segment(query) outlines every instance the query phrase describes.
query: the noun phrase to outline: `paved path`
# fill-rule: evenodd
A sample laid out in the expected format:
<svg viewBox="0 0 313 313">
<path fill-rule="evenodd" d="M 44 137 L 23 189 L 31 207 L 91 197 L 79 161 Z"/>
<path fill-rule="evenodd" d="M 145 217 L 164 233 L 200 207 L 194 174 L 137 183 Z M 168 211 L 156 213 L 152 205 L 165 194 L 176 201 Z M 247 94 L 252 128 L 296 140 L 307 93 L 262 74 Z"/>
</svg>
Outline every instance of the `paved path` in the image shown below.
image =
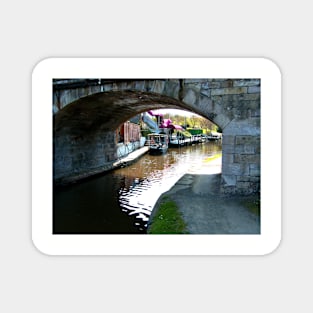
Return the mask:
<svg viewBox="0 0 313 313">
<path fill-rule="evenodd" d="M 162 198 L 166 195 L 176 202 L 187 224 L 188 230 L 191 234 L 260 234 L 260 218 L 256 215 L 247 209 L 247 203 L 255 200 L 257 198 L 249 196 L 241 197 L 219 195 L 218 188 L 221 176 L 220 174 L 221 162 L 220 158 L 201 165 L 196 169 L 192 169 L 191 173 L 185 175 L 167 192 L 162 195 L 155 207 L 156 210 Z M 212 172 L 215 174 L 207 174 Z"/>
<path fill-rule="evenodd" d="M 140 157 L 149 151 L 149 147 L 148 146 L 144 146 L 130 153 L 124 157 L 123 157 L 114 163 L 113 162 L 113 167 L 116 168 L 123 165 L 127 165 L 133 162 L 134 162 Z"/>
</svg>

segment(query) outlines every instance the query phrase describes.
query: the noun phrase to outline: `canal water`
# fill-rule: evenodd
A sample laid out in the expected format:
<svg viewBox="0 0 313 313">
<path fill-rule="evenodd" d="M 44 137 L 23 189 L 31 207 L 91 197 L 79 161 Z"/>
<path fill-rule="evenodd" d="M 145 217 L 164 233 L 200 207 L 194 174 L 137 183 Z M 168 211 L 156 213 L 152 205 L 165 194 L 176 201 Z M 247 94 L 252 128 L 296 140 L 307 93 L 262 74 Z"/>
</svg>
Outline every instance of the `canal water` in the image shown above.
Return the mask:
<svg viewBox="0 0 313 313">
<path fill-rule="evenodd" d="M 149 217 L 154 206 L 161 194 L 167 191 L 186 173 L 195 173 L 206 159 L 221 152 L 221 142 L 207 142 L 200 144 L 178 148 L 169 148 L 165 155 L 152 155 L 146 154 L 133 164 L 115 170 L 71 186 L 55 189 L 53 195 L 53 234 L 145 234 Z"/>
</svg>

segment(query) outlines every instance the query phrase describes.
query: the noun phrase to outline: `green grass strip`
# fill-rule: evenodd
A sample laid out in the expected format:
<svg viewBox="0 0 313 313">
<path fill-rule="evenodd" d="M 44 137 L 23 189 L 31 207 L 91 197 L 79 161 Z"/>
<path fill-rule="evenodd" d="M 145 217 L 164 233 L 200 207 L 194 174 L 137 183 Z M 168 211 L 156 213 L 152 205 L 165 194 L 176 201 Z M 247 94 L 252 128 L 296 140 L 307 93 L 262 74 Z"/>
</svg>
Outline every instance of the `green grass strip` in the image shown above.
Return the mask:
<svg viewBox="0 0 313 313">
<path fill-rule="evenodd" d="M 261 203 L 260 199 L 251 199 L 253 200 L 243 201 L 242 203 L 248 210 L 258 216 L 260 216 L 260 213 Z"/>
<path fill-rule="evenodd" d="M 148 234 L 187 234 L 186 225 L 181 215 L 175 202 L 171 200 L 167 197 L 162 201 L 158 210 L 152 221 L 150 228 L 149 226 Z"/>
</svg>

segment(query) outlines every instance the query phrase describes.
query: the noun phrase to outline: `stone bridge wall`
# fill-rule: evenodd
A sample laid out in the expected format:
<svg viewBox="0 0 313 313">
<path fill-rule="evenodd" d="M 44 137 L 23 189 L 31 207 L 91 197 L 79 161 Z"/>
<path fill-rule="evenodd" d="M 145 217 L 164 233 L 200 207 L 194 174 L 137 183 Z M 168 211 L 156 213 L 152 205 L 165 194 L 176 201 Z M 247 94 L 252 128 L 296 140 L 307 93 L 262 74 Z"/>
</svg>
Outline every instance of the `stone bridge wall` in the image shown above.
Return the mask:
<svg viewBox="0 0 313 313">
<path fill-rule="evenodd" d="M 54 80 L 53 107 L 55 122 L 55 178 L 63 178 L 83 174 L 83 175 L 108 168 L 110 163 L 116 158 L 114 130 L 122 123 L 138 113 L 158 108 L 172 108 L 188 110 L 199 114 L 215 123 L 223 130 L 222 165 L 222 173 L 221 190 L 225 193 L 233 193 L 248 194 L 260 191 L 260 79 L 180 79 L 136 80 L 105 80 L 91 79 L 89 80 Z M 75 141 L 76 137 L 84 138 L 79 143 Z"/>
</svg>

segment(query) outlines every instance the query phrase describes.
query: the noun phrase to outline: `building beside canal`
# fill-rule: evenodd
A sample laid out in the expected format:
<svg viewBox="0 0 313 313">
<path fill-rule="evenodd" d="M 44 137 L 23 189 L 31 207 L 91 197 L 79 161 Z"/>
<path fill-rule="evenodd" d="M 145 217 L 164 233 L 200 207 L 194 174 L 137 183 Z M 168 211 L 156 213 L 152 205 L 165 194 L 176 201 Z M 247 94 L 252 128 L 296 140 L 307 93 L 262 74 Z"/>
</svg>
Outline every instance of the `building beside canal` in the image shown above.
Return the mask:
<svg viewBox="0 0 313 313">
<path fill-rule="evenodd" d="M 117 128 L 115 137 L 116 139 L 116 154 L 117 160 L 125 156 L 139 148 L 145 144 L 146 137 L 141 136 L 141 127 L 139 123 L 140 121 L 137 116 L 136 120 L 132 119 L 122 124 Z"/>
</svg>

